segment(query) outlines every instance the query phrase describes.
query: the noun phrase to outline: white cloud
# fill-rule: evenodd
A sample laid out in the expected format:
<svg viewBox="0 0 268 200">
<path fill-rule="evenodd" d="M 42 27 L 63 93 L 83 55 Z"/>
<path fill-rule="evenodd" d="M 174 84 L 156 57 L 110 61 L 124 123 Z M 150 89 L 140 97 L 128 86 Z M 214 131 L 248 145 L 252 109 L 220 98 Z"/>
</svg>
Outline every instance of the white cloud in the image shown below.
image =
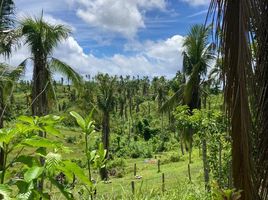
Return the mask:
<svg viewBox="0 0 268 200">
<path fill-rule="evenodd" d="M 145 12 L 152 9 L 157 9 L 164 10 L 166 6 L 165 0 L 90 0 L 70 0 L 72 5 L 75 4 L 78 6 L 77 15 L 79 17 L 88 24 L 92 27 L 96 27 L 107 32 L 113 32 L 118 33 L 128 38 L 133 38 L 136 34 L 139 28 L 145 28 L 144 15 Z"/>
<path fill-rule="evenodd" d="M 170 78 L 181 68 L 182 62 L 182 55 L 181 57 L 183 37 L 179 35 L 176 35 L 166 40 L 156 42 L 148 41 L 143 45 L 143 50 L 137 43 L 136 46 L 136 52 L 132 51 L 133 55 L 128 56 L 126 55 L 118 54 L 108 57 L 97 57 L 92 54 L 85 54 L 82 48 L 73 37 L 69 37 L 66 41 L 62 42 L 56 49 L 53 56 L 67 63 L 71 66 L 78 72 L 83 75 L 88 74 L 94 75 L 99 72 L 104 73 L 108 73 L 114 75 L 136 75 L 154 77 L 152 76 L 163 75 Z M 10 61 L 10 63 L 16 66 L 24 59 L 30 56 L 29 50 L 25 46 L 17 52 L 15 52 Z M 31 69 L 28 69 L 26 75 L 28 79 L 31 77 Z M 132 44 L 127 48 L 132 48 Z"/>
<path fill-rule="evenodd" d="M 148 41 L 143 45 L 143 48 L 137 44 L 135 54 L 132 50 L 133 55 L 128 56 L 120 54 L 116 54 L 110 57 L 104 57 L 100 58 L 95 56 L 92 54 L 85 54 L 82 49 L 76 41 L 71 37 L 59 46 L 59 47 L 55 53 L 56 57 L 60 58 L 74 67 L 78 71 L 83 74 L 96 74 L 99 72 L 112 74 L 117 75 L 146 75 L 151 77 L 157 75 L 166 75 L 167 77 L 171 77 L 181 68 L 182 62 L 182 55 L 181 57 L 182 49 L 183 37 L 179 35 L 174 36 L 165 40 L 156 42 Z M 131 45 L 129 47 L 125 47 L 130 49 Z"/>
<path fill-rule="evenodd" d="M 192 6 L 198 6 L 209 5 L 209 2 L 212 0 L 180 0 L 187 3 L 191 5 Z"/>
</svg>

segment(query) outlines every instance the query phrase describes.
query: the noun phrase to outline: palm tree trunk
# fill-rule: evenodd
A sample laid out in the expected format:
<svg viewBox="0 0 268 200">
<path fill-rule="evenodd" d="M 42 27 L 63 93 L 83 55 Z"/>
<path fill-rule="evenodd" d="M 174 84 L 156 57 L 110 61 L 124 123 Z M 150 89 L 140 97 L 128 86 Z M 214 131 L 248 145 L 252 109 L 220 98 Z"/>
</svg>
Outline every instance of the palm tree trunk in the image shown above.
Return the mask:
<svg viewBox="0 0 268 200">
<path fill-rule="evenodd" d="M 119 110 L 120 114 L 120 117 L 123 118 L 124 110 L 124 103 L 122 102 L 120 102 L 120 112 Z"/>
<path fill-rule="evenodd" d="M 209 166 L 207 156 L 207 144 L 206 139 L 202 139 L 202 154 L 203 164 L 204 172 L 205 188 L 209 191 L 210 191 L 209 180 Z"/>
<path fill-rule="evenodd" d="M 102 141 L 104 146 L 104 150 L 105 148 L 107 152 L 106 155 L 106 159 L 110 158 L 109 157 L 109 142 L 110 126 L 110 119 L 109 112 L 105 112 L 103 113 L 102 128 Z M 106 167 L 102 168 L 100 170 L 101 179 L 103 180 L 107 180 L 108 178 L 108 173 Z"/>
<path fill-rule="evenodd" d="M 36 55 L 34 61 L 33 81 L 32 92 L 32 112 L 33 116 L 43 116 L 47 114 L 48 114 L 48 105 L 47 88 L 48 84 L 49 76 L 48 72 L 46 68 L 46 60 L 45 56 L 41 55 Z"/>
<path fill-rule="evenodd" d="M 3 120 L 4 104 L 3 103 L 3 92 L 1 87 L 0 91 L 1 89 L 0 94 L 0 129 L 2 129 L 4 127 Z M 0 171 L 3 171 L 4 169 L 5 153 L 3 148 L 0 148 Z M 2 175 L 3 177 L 3 174 Z"/>
<path fill-rule="evenodd" d="M 180 140 L 180 144 L 182 155 L 184 155 L 184 151 L 183 142 L 183 137 L 181 136 Z M 181 133 L 181 135 L 182 135 L 182 134 Z"/>
<path fill-rule="evenodd" d="M 34 62 L 33 80 L 32 91 L 32 112 L 33 116 L 43 116 L 47 114 L 48 114 L 48 104 L 47 89 L 49 77 L 49 74 L 46 68 L 46 58 L 45 56 L 41 54 L 42 55 L 35 55 Z M 42 193 L 44 186 L 44 182 L 45 174 L 43 174 L 41 179 L 38 184 L 38 188 Z M 44 165 L 46 160 L 42 157 L 40 157 L 40 162 L 43 167 Z M 38 136 L 45 137 L 46 137 L 46 133 L 40 131 Z"/>
<path fill-rule="evenodd" d="M 204 174 L 205 187 L 207 191 L 210 191 L 209 178 L 210 180 L 209 175 L 210 168 L 209 163 L 207 157 L 207 146 L 206 135 L 204 135 L 202 139 L 202 158 L 203 162 Z M 207 98 L 206 93 L 203 100 L 204 109 L 206 109 L 207 103 Z M 210 101 L 208 103 L 209 111 L 211 107 Z M 209 115 L 208 117 L 210 117 Z"/>
</svg>

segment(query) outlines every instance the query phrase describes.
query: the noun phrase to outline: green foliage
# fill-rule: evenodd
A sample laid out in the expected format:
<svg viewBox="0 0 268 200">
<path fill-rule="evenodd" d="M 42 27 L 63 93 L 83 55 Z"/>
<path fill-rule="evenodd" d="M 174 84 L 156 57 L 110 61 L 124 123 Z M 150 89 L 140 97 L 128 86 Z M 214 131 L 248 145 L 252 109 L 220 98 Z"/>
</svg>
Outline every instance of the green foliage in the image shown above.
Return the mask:
<svg viewBox="0 0 268 200">
<path fill-rule="evenodd" d="M 31 117 L 21 116 L 13 128 L 1 129 L 0 132 L 0 142 L 5 154 L 5 158 L 4 169 L 1 173 L 1 181 L 6 185 L 0 185 L 0 194 L 5 197 L 4 199 L 14 198 L 21 199 L 38 199 L 41 197 L 48 200 L 52 194 L 51 194 L 39 189 L 38 185 L 40 184 L 43 179 L 59 190 L 66 199 L 73 199 L 73 195 L 67 190 L 65 183 L 58 182 L 55 178 L 56 174 L 62 173 L 66 176 L 68 181 L 72 181 L 75 175 L 80 184 L 82 184 L 89 191 L 91 191 L 93 187 L 92 181 L 85 175 L 84 170 L 74 163 L 67 159 L 63 159 L 61 154 L 58 152 L 45 152 L 50 149 L 57 149 L 66 152 L 66 148 L 61 141 L 52 141 L 46 138 L 40 137 L 40 132 L 45 132 L 50 135 L 55 136 L 60 136 L 60 132 L 56 127 L 62 118 L 57 116 Z M 98 150 L 93 152 L 88 156 L 96 168 L 102 167 L 105 156 L 105 151 L 101 144 Z M 22 177 L 20 178 L 10 177 L 15 180 L 5 183 L 5 178 L 6 172 L 12 168 L 14 165 L 22 167 Z M 10 192 L 12 187 L 17 187 L 18 192 Z M 17 154 L 11 160 L 7 157 L 13 153 Z M 87 130 L 91 130 L 92 124 L 89 126 L 90 122 L 86 124 Z M 23 152 L 28 149 L 29 154 Z"/>
<path fill-rule="evenodd" d="M 95 182 L 95 186 L 92 182 L 92 177 L 91 170 L 92 166 L 98 169 L 105 167 L 105 163 L 106 155 L 107 150 L 103 148 L 103 144 L 101 143 L 99 144 L 98 149 L 99 150 L 94 150 L 90 152 L 89 145 L 89 136 L 93 134 L 95 131 L 95 127 L 94 122 L 92 119 L 93 111 L 95 110 L 92 110 L 90 114 L 85 118 L 73 111 L 69 113 L 75 118 L 77 123 L 80 127 L 85 137 L 85 156 L 87 160 L 88 176 L 88 178 L 84 178 L 83 172 L 76 164 L 71 162 L 67 164 L 67 169 L 71 164 L 70 170 L 73 170 L 73 166 L 77 171 L 74 171 L 74 174 L 83 180 L 86 185 L 90 185 L 88 191 L 92 197 L 96 184 Z"/>
<path fill-rule="evenodd" d="M 241 190 L 231 189 L 221 189 L 217 183 L 213 183 L 213 190 L 212 192 L 213 200 L 239 200 L 241 197 L 241 192 L 242 192 Z"/>
<path fill-rule="evenodd" d="M 125 174 L 126 162 L 123 158 L 119 158 L 112 160 L 107 163 L 107 169 L 109 173 L 109 175 L 114 176 L 118 178 L 122 178 Z"/>
</svg>

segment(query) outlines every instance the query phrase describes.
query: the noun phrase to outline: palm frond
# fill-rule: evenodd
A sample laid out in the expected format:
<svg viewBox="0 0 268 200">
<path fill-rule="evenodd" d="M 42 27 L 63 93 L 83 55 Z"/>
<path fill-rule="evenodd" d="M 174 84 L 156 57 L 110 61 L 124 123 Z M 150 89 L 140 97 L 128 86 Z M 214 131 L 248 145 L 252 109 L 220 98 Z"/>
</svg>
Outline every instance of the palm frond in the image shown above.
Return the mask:
<svg viewBox="0 0 268 200">
<path fill-rule="evenodd" d="M 254 141 L 250 141 L 252 129 L 252 115 L 249 108 L 255 104 L 250 105 L 250 98 L 249 88 L 254 87 L 255 91 L 258 88 L 255 81 L 252 82 L 253 67 L 251 64 L 252 62 L 250 46 L 250 41 L 254 41 L 248 36 L 252 35 L 248 32 L 261 20 L 253 17 L 253 13 L 258 15 L 259 11 L 256 12 L 255 2 L 266 2 L 268 1 L 254 0 L 233 1 L 227 0 L 220 1 L 216 0 L 212 0 L 210 6 L 210 10 L 213 16 L 216 16 L 215 23 L 216 32 L 220 38 L 216 40 L 218 45 L 220 45 L 219 49 L 222 48 L 224 59 L 224 73 L 226 77 L 225 90 L 225 102 L 227 106 L 227 112 L 231 120 L 232 150 L 232 160 L 234 187 L 243 190 L 242 199 L 248 200 L 255 199 L 259 199 L 258 192 L 260 189 L 254 180 L 256 179 L 255 168 L 253 164 L 253 153 Z M 258 27 L 258 30 L 263 29 L 263 27 Z M 263 182 L 267 183 L 267 179 Z"/>
<path fill-rule="evenodd" d="M 164 103 L 160 109 L 160 112 L 166 112 L 170 111 L 175 107 L 178 105 L 183 103 L 183 95 L 184 87 L 186 86 L 182 85 L 181 85 L 178 91 Z"/>
<path fill-rule="evenodd" d="M 28 44 L 31 48 L 32 53 L 35 54 L 42 53 L 45 55 L 50 55 L 54 49 L 60 41 L 67 38 L 70 32 L 69 28 L 63 25 L 56 25 L 48 24 L 50 23 L 44 21 L 42 17 L 40 18 L 35 18 L 27 17 L 20 22 L 20 28 L 22 32 L 26 39 L 25 40 L 26 44 Z"/>
<path fill-rule="evenodd" d="M 56 72 L 61 74 L 67 77 L 74 85 L 77 89 L 81 89 L 82 78 L 76 71 L 72 69 L 72 67 L 65 63 L 55 58 L 52 58 L 49 64 L 49 66 L 50 70 L 54 73 Z"/>
<path fill-rule="evenodd" d="M 18 67 L 17 67 L 13 70 L 10 72 L 9 76 L 12 81 L 16 81 L 24 75 L 25 73 L 27 62 L 28 59 L 26 59 L 21 63 L 20 63 Z"/>
</svg>

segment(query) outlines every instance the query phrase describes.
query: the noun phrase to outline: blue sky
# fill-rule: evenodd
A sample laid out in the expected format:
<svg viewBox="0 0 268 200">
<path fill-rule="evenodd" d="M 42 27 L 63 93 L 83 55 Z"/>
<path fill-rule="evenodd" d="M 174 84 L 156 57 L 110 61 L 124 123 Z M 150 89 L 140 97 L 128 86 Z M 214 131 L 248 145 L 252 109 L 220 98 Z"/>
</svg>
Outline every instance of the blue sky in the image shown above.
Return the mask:
<svg viewBox="0 0 268 200">
<path fill-rule="evenodd" d="M 72 29 L 72 34 L 67 40 L 62 42 L 54 52 L 54 56 L 66 62 L 83 75 L 88 74 L 94 75 L 99 72 L 121 75 L 131 75 L 150 76 L 163 75 L 169 78 L 175 75 L 176 71 L 181 69 L 182 61 L 181 54 L 183 50 L 182 44 L 183 38 L 187 33 L 192 24 L 204 22 L 208 6 L 209 0 L 15 0 L 16 7 L 16 14 L 18 19 L 27 16 L 40 16 L 42 9 L 44 12 L 44 18 L 51 23 L 64 23 Z M 9 62 L 14 65 L 18 64 L 23 60 L 30 55 L 28 48 L 24 46 L 13 54 Z M 30 76 L 30 69 L 27 75 Z"/>
</svg>

